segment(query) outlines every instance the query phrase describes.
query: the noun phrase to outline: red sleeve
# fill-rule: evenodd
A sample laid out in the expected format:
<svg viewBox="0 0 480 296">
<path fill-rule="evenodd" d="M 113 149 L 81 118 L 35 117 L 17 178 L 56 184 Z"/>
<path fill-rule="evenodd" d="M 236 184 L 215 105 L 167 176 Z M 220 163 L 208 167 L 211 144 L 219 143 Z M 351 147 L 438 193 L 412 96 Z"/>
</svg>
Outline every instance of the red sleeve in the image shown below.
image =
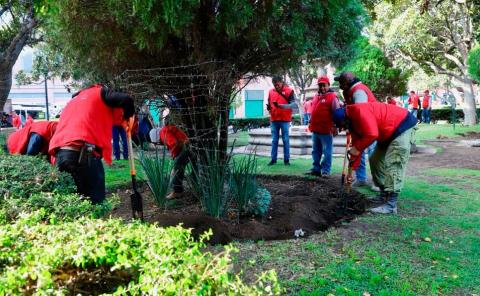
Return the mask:
<svg viewBox="0 0 480 296">
<path fill-rule="evenodd" d="M 349 114 L 353 128 L 352 137 L 352 146 L 362 153 L 363 153 L 364 149 L 371 145 L 378 137 L 379 135 L 378 127 L 376 119 L 373 113 L 369 109 L 363 108 L 357 108 L 352 110 L 351 114 Z M 360 163 L 360 157 L 354 160 L 353 169 L 356 169 Z"/>
</svg>

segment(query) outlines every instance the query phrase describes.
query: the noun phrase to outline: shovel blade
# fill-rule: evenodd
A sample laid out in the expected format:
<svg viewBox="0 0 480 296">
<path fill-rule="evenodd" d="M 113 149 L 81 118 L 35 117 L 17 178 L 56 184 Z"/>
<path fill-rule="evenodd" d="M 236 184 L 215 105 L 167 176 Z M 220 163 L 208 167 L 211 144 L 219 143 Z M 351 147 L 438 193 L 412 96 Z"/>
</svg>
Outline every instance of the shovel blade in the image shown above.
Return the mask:
<svg viewBox="0 0 480 296">
<path fill-rule="evenodd" d="M 138 219 L 143 220 L 143 201 L 142 197 L 139 192 L 136 191 L 130 196 L 131 200 L 132 213 L 133 219 Z"/>
</svg>

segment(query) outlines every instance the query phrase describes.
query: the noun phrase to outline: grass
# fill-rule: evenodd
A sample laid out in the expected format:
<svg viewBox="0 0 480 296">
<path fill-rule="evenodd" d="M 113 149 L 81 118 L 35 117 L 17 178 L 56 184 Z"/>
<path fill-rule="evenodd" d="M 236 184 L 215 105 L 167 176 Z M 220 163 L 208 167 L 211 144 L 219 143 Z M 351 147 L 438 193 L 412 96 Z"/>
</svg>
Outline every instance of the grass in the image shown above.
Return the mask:
<svg viewBox="0 0 480 296">
<path fill-rule="evenodd" d="M 419 129 L 417 130 L 416 137 L 417 143 L 421 144 L 423 141 L 427 140 L 436 139 L 440 135 L 445 136 L 449 138 L 458 136 L 458 134 L 472 131 L 475 132 L 480 132 L 480 125 L 470 126 L 464 126 L 457 124 L 455 126 L 455 130 L 453 130 L 453 125 L 449 124 L 441 124 L 431 125 L 419 124 Z"/>
<path fill-rule="evenodd" d="M 121 160 L 117 161 L 113 161 L 112 166 L 105 165 L 105 177 L 106 189 L 111 190 L 119 187 L 128 186 L 131 181 L 130 169 L 129 165 L 128 160 Z M 136 162 L 137 180 L 141 181 L 146 180 L 145 175 L 140 164 L 137 160 Z"/>
<path fill-rule="evenodd" d="M 279 275 L 280 281 L 290 295 L 476 295 L 480 294 L 480 215 L 480 170 L 435 168 L 425 170 L 423 175 L 408 177 L 399 200 L 400 215 L 394 216 L 363 215 L 344 227 L 334 228 L 301 240 L 234 243 L 240 251 L 234 262 L 236 268 L 244 270 L 247 279 L 255 272 L 274 268 Z M 284 166 L 281 160 L 274 166 L 267 166 L 269 157 L 258 157 L 259 173 L 267 174 L 301 175 L 311 168 L 311 159 L 292 159 L 290 167 Z M 456 126 L 455 133 L 450 125 L 420 125 L 417 135 L 417 141 L 433 139 L 440 134 L 449 137 L 455 137 L 457 133 L 472 131 L 480 132 L 480 126 L 468 127 Z M 341 173 L 342 158 L 334 158 L 332 173 L 337 174 Z M 129 181 L 128 168 L 125 173 Z M 363 191 L 367 194 L 373 194 L 367 190 Z"/>
<path fill-rule="evenodd" d="M 234 133 L 229 135 L 228 140 L 228 146 L 231 147 L 235 141 L 235 146 L 237 147 L 244 146 L 248 145 L 248 132 L 246 131 L 240 131 L 236 133 Z"/>
</svg>

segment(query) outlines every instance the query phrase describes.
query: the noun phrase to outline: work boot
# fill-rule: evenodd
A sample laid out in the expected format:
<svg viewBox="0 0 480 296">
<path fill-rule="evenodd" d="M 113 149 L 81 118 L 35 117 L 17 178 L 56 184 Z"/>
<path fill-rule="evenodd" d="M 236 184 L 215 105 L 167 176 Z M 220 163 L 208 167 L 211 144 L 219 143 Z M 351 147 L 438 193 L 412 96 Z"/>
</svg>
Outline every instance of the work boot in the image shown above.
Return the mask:
<svg viewBox="0 0 480 296">
<path fill-rule="evenodd" d="M 268 163 L 268 166 L 271 166 L 276 164 L 276 161 L 272 160 Z"/>
<path fill-rule="evenodd" d="M 378 206 L 381 205 L 385 204 L 387 200 L 388 195 L 387 192 L 383 191 L 382 190 L 379 194 L 373 197 L 367 197 L 367 200 L 374 205 Z"/>
<path fill-rule="evenodd" d="M 322 176 L 322 173 L 318 171 L 312 170 L 309 171 L 304 174 L 315 176 Z"/>
<path fill-rule="evenodd" d="M 394 193 L 390 192 L 388 193 L 387 194 L 387 202 L 384 204 L 378 207 L 370 209 L 369 211 L 373 213 L 380 214 L 397 214 L 397 203 L 398 193 Z"/>
<path fill-rule="evenodd" d="M 325 172 L 322 172 L 321 175 L 322 178 L 328 179 L 330 176 L 330 174 Z"/>
</svg>

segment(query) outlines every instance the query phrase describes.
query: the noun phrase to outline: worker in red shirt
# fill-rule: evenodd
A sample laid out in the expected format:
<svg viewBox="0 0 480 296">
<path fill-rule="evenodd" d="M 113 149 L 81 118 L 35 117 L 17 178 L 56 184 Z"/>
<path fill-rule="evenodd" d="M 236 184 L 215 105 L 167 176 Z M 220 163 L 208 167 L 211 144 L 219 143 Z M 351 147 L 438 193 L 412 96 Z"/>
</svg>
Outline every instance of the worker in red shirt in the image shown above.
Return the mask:
<svg viewBox="0 0 480 296">
<path fill-rule="evenodd" d="M 413 91 L 411 91 L 410 94 L 408 102 L 411 107 L 411 111 L 412 115 L 416 118 L 418 117 L 418 111 L 420 103 L 420 99 L 418 95 Z"/>
<path fill-rule="evenodd" d="M 429 90 L 425 90 L 424 95 L 422 101 L 422 122 L 428 124 L 430 123 L 430 116 L 432 104 L 431 99 L 431 97 L 429 93 Z"/>
<path fill-rule="evenodd" d="M 354 171 L 359 167 L 362 151 L 375 141 L 378 143 L 370 159 L 370 167 L 374 183 L 381 189 L 380 195 L 373 201 L 382 203 L 379 207 L 371 208 L 370 212 L 388 214 L 397 213 L 397 198 L 403 186 L 406 166 L 410 155 L 410 148 L 417 120 L 413 115 L 403 108 L 383 103 L 371 103 L 367 104 L 361 104 L 349 105 L 345 108 L 335 110 L 333 119 L 338 128 L 347 128 L 352 136 L 352 145 L 349 151 L 350 166 Z M 347 178 L 347 182 L 352 182 L 351 170 Z"/>
<path fill-rule="evenodd" d="M 94 204 L 103 202 L 105 198 L 105 175 L 102 161 L 102 157 L 109 166 L 112 161 L 112 131 L 114 110 L 118 108 L 123 110 L 124 120 L 134 115 L 134 101 L 132 97 L 124 93 L 115 91 L 102 84 L 95 84 L 76 93 L 62 111 L 56 131 L 50 142 L 49 149 L 49 154 L 56 157 L 55 163 L 61 171 L 69 172 L 73 177 L 79 193 L 89 197 Z"/>
<path fill-rule="evenodd" d="M 304 115 L 303 113 L 304 119 L 303 125 L 309 125 L 309 124 L 311 117 L 313 106 L 312 107 L 313 99 L 311 98 L 307 98 L 306 102 L 304 103 L 303 107 Z"/>
<path fill-rule="evenodd" d="M 48 121 L 41 121 L 39 122 L 34 122 L 15 132 L 10 135 L 7 141 L 7 146 L 10 154 L 25 154 L 34 156 L 40 154 L 48 154 L 49 143 L 55 132 L 58 122 Z"/>
<path fill-rule="evenodd" d="M 321 76 L 317 79 L 318 87 L 318 92 L 313 99 L 313 110 L 309 126 L 309 130 L 312 132 L 312 152 L 313 166 L 309 173 L 309 174 L 317 176 L 327 177 L 330 175 L 333 153 L 333 136 L 335 132 L 332 119 L 334 110 L 341 107 L 334 90 L 330 88 L 330 82 L 328 76 Z"/>
<path fill-rule="evenodd" d="M 183 183 L 185 168 L 189 161 L 191 161 L 190 152 L 188 145 L 189 141 L 188 136 L 179 128 L 171 124 L 170 120 L 167 116 L 165 119 L 165 126 L 160 129 L 159 134 L 159 142 L 166 146 L 175 162 L 173 170 L 173 181 L 172 179 L 173 191 L 166 197 L 169 199 L 180 198 L 184 193 Z"/>
<path fill-rule="evenodd" d="M 21 119 L 19 115 L 14 111 L 11 112 L 12 119 L 12 123 L 13 127 L 17 128 L 15 129 L 20 129 L 22 125 Z"/>
<path fill-rule="evenodd" d="M 25 126 L 28 125 L 32 124 L 34 122 L 33 118 L 29 112 L 27 115 L 27 116 L 25 124 Z"/>
<path fill-rule="evenodd" d="M 395 99 L 390 96 L 388 96 L 387 99 L 387 104 L 389 104 L 397 106 L 397 103 Z"/>
</svg>

